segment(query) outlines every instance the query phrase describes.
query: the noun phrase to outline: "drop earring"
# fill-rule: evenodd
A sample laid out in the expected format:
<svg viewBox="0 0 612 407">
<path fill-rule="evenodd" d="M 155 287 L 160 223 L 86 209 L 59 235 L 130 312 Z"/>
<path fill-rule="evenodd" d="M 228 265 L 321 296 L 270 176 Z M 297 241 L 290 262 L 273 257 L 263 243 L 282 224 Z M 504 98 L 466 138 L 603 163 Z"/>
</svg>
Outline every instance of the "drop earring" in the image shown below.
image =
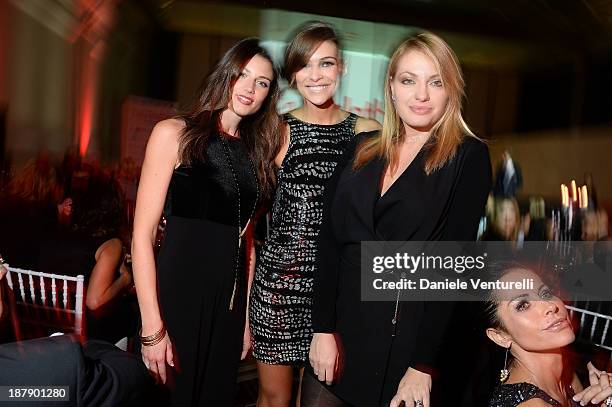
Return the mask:
<svg viewBox="0 0 612 407">
<path fill-rule="evenodd" d="M 507 369 L 507 365 L 508 353 L 510 349 L 511 345 L 506 349 L 505 355 L 504 368 L 500 370 L 500 382 L 503 383 L 508 379 L 509 375 L 509 370 Z"/>
</svg>

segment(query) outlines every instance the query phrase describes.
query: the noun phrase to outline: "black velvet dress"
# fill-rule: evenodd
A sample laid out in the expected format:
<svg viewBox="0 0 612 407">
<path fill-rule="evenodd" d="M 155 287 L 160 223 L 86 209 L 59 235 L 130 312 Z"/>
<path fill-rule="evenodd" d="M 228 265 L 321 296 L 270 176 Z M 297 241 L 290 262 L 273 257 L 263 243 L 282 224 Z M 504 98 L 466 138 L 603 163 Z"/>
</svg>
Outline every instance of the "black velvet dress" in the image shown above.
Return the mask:
<svg viewBox="0 0 612 407">
<path fill-rule="evenodd" d="M 158 257 L 158 286 L 161 312 L 174 348 L 175 367 L 169 381 L 171 406 L 233 406 L 237 370 L 241 352 L 246 308 L 246 278 L 243 256 L 239 247 L 238 209 L 240 205 L 240 227 L 244 227 L 254 212 L 258 199 L 258 181 L 244 145 L 240 140 L 219 136 L 209 141 L 204 162 L 190 167 L 180 166 L 174 172 L 171 180 L 166 208 L 167 223 L 164 240 Z"/>
<path fill-rule="evenodd" d="M 467 241 L 475 239 L 480 216 L 484 213 L 484 207 L 491 184 L 491 170 L 488 150 L 485 144 L 467 136 L 458 149 L 455 157 L 444 166 L 428 175 L 424 170 L 426 150 L 422 149 L 410 165 L 381 198 L 380 184 L 385 166 L 383 159 L 374 159 L 355 172 L 352 168 L 352 154 L 348 153 L 349 162 L 335 173 L 328 187 L 323 223 L 319 237 L 319 258 L 314 280 L 313 323 L 314 332 L 335 333 L 340 340 L 342 373 L 332 391 L 350 405 L 371 407 L 388 404 L 396 392 L 399 383 L 409 366 L 430 373 L 436 366 L 447 323 L 453 311 L 452 303 L 430 302 L 401 302 L 396 306 L 395 302 L 361 302 L 361 241 L 415 241 L 448 240 Z M 375 134 L 361 133 L 356 142 Z"/>
</svg>

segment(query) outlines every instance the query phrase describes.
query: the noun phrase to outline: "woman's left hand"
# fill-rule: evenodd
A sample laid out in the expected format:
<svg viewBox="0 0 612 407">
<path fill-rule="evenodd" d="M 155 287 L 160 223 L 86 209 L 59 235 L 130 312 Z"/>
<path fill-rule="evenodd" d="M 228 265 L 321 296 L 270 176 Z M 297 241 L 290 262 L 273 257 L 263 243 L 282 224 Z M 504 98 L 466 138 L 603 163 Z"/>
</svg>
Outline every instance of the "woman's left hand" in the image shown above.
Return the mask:
<svg viewBox="0 0 612 407">
<path fill-rule="evenodd" d="M 400 383 L 396 394 L 390 402 L 390 407 L 399 407 L 402 401 L 404 401 L 406 407 L 410 407 L 414 406 L 421 407 L 430 407 L 430 394 L 432 383 L 431 375 L 419 371 L 410 367 L 407 370 Z"/>
<path fill-rule="evenodd" d="M 598 404 L 604 402 L 608 397 L 612 397 L 612 387 L 610 383 L 612 380 L 611 374 L 597 369 L 589 362 L 587 366 L 589 373 L 589 379 L 590 385 L 582 391 L 576 394 L 573 398 L 574 401 L 580 402 L 581 405 L 584 406 L 590 403 L 593 404 Z"/>
<path fill-rule="evenodd" d="M 245 326 L 243 336 L 243 344 L 241 356 L 241 360 L 244 360 L 248 354 L 251 348 L 251 342 L 250 327 L 248 319 L 245 323 Z"/>
</svg>

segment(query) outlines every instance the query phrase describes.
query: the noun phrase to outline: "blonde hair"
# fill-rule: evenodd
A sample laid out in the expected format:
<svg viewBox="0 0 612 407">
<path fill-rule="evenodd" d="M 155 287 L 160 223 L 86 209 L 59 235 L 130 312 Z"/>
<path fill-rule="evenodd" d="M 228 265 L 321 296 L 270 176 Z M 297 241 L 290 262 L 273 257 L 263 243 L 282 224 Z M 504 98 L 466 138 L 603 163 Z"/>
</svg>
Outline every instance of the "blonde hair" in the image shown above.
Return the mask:
<svg viewBox="0 0 612 407">
<path fill-rule="evenodd" d="M 392 168 L 396 166 L 398 158 L 397 149 L 404 139 L 405 131 L 402 121 L 394 107 L 390 85 L 397 70 L 399 61 L 402 56 L 411 51 L 418 51 L 431 58 L 438 70 L 444 87 L 448 95 L 448 101 L 443 115 L 433 127 L 427 144 L 428 152 L 425 167 L 427 175 L 440 168 L 453 158 L 460 144 L 465 136 L 477 138 L 464 121 L 461 112 L 465 84 L 457 57 L 445 41 L 431 33 L 425 32 L 410 37 L 400 44 L 391 57 L 386 75 L 384 93 L 385 110 L 382 129 L 378 136 L 364 142 L 358 148 L 353 165 L 355 170 L 360 168 L 376 157 L 382 157 Z"/>
</svg>

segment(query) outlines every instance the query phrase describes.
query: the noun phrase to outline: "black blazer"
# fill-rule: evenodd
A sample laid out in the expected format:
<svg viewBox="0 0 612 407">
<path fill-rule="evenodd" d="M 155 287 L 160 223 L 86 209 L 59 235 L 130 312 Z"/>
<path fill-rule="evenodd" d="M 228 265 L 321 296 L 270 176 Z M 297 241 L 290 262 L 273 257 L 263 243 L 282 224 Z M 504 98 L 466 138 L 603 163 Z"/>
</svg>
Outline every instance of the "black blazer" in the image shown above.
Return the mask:
<svg viewBox="0 0 612 407">
<path fill-rule="evenodd" d="M 315 272 L 313 310 L 314 332 L 335 332 L 341 341 L 342 369 L 340 378 L 332 389 L 340 397 L 352 405 L 373 406 L 388 403 L 395 393 L 400 380 L 409 366 L 429 373 L 435 366 L 436 358 L 446 325 L 452 311 L 452 303 L 426 302 L 400 302 L 397 327 L 392 322 L 395 312 L 395 302 L 361 302 L 360 297 L 360 242 L 365 241 L 410 241 L 449 240 L 466 241 L 475 239 L 479 220 L 482 215 L 491 185 L 491 168 L 488 150 L 485 144 L 472 137 L 465 138 L 453 159 L 440 169 L 428 175 L 424 171 L 426 150 L 422 148 L 411 164 L 381 198 L 378 194 L 385 165 L 383 159 L 374 159 L 356 172 L 352 170 L 355 146 L 365 138 L 373 136 L 377 132 L 361 133 L 347 152 L 345 164 L 338 167 L 326 191 L 326 204 L 323 224 L 319 236 L 318 263 Z"/>
</svg>

